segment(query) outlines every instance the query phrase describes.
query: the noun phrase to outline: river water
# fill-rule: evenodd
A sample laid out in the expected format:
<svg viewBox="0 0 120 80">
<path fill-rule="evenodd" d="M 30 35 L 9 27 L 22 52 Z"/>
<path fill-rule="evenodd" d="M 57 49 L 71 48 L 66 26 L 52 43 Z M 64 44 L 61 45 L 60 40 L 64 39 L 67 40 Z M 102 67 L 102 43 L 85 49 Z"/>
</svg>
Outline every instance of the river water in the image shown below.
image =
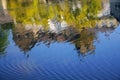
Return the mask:
<svg viewBox="0 0 120 80">
<path fill-rule="evenodd" d="M 108 2 L 104 2 L 102 6 L 99 1 L 95 3 L 95 1 L 91 0 L 91 4 L 90 2 L 76 0 L 74 1 L 62 1 L 58 2 L 54 1 L 44 2 L 41 0 L 37 1 L 21 1 L 7 1 L 7 10 L 1 9 L 0 18 L 1 22 L 0 27 L 0 80 L 120 80 L 120 65 L 119 61 L 120 55 L 120 26 L 118 21 L 113 17 L 115 16 L 110 15 L 110 6 Z M 10 17 L 12 22 L 8 20 Z M 1 18 L 7 18 L 8 22 L 7 20 Z"/>
</svg>

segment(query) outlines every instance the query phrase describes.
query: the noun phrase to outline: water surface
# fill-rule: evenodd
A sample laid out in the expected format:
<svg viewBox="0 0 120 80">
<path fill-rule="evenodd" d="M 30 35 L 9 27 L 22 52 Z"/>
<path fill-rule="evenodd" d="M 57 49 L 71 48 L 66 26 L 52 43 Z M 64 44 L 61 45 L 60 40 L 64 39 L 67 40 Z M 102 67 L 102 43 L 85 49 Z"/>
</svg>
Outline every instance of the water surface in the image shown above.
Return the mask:
<svg viewBox="0 0 120 80">
<path fill-rule="evenodd" d="M 120 66 L 119 62 L 120 52 L 120 27 L 119 23 L 116 18 L 110 14 L 110 3 L 106 1 L 101 5 L 100 1 L 96 1 L 92 0 L 90 5 L 88 5 L 89 1 L 82 1 L 77 0 L 73 1 L 60 1 L 56 2 L 56 1 L 43 2 L 42 0 L 26 1 L 11 1 L 9 0 L 6 5 L 7 10 L 3 5 L 1 10 L 0 8 L 0 67 L 0 80 L 120 80 Z"/>
</svg>

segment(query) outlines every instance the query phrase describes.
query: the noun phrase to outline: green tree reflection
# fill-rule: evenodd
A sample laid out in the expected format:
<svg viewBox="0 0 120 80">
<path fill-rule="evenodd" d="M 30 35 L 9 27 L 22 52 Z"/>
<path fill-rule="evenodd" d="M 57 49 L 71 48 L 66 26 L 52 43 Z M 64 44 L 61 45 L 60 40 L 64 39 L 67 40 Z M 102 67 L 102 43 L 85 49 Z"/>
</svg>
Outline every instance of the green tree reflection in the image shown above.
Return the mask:
<svg viewBox="0 0 120 80">
<path fill-rule="evenodd" d="M 8 31 L 0 27 L 0 54 L 4 54 L 7 47 L 9 43 L 8 40 Z"/>
<path fill-rule="evenodd" d="M 10 32 L 11 31 L 9 30 L 14 28 L 14 24 L 12 23 L 7 23 L 3 24 L 0 24 L 0 54 L 4 54 L 6 51 L 7 46 L 8 48 L 9 43 L 9 39 L 8 38 Z"/>
</svg>

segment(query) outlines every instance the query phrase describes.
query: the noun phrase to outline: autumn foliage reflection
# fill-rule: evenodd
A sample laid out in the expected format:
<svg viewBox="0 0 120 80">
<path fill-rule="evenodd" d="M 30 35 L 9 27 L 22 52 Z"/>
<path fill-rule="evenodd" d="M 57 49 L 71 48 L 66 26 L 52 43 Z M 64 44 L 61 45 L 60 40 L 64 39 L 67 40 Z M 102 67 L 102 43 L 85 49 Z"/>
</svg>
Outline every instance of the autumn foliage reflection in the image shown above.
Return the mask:
<svg viewBox="0 0 120 80">
<path fill-rule="evenodd" d="M 87 53 L 94 53 L 95 47 L 93 44 L 95 39 L 96 39 L 96 30 L 90 31 L 90 29 L 94 29 L 99 28 L 99 30 L 98 31 L 103 29 L 103 30 L 107 31 L 106 27 L 114 29 L 114 28 L 117 24 L 116 20 L 108 14 L 104 16 L 103 14 L 101 17 L 102 11 L 103 6 L 102 1 L 104 0 L 64 0 L 60 1 L 54 0 L 49 0 L 46 2 L 45 2 L 42 0 L 23 0 L 25 1 L 19 0 L 8 0 L 7 3 L 7 8 L 8 12 L 12 18 L 14 23 L 15 27 L 13 30 L 13 39 L 18 47 L 23 51 L 26 52 L 30 51 L 36 44 L 42 42 L 48 46 L 54 42 L 68 42 L 75 45 L 76 49 L 77 52 L 83 55 Z M 100 14 L 100 16 L 97 15 Z"/>
</svg>

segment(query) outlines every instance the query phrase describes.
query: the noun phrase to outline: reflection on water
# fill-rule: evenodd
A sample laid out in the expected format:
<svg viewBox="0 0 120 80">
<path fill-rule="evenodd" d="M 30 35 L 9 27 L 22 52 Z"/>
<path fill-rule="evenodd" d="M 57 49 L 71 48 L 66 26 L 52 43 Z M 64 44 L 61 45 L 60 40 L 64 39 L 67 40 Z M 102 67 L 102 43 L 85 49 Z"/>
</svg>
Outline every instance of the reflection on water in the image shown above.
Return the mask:
<svg viewBox="0 0 120 80">
<path fill-rule="evenodd" d="M 4 12 L 8 15 L 11 16 L 15 27 L 12 32 L 13 32 L 13 40 L 15 41 L 16 45 L 18 45 L 21 50 L 25 52 L 30 51 L 36 44 L 37 43 L 42 41 L 43 42 L 48 45 L 49 45 L 53 42 L 63 42 L 68 41 L 76 45 L 76 49 L 80 53 L 93 52 L 95 48 L 93 44 L 93 43 L 96 38 L 96 32 L 100 30 L 107 31 L 107 27 L 109 29 L 114 29 L 117 25 L 118 24 L 116 20 L 112 17 L 110 15 L 109 3 L 106 1 L 96 1 L 96 4 L 94 0 L 88 1 L 82 1 L 77 0 L 73 1 L 57 1 L 59 2 L 53 1 L 44 1 L 40 0 L 30 1 L 12 1 L 8 0 L 10 1 L 2 1 L 2 3 L 6 4 L 6 6 L 8 10 Z M 95 30 L 93 30 L 89 28 L 93 28 Z"/>
<path fill-rule="evenodd" d="M 77 30 L 73 28 L 69 28 L 69 27 L 65 29 L 65 28 L 62 29 L 62 27 L 58 27 L 60 28 L 56 30 L 58 30 L 59 32 L 57 33 L 55 32 L 45 31 L 41 29 L 41 27 L 32 26 L 31 28 L 29 24 L 29 28 L 27 27 L 28 28 L 24 27 L 20 27 L 23 26 L 19 24 L 19 26 L 16 26 L 13 30 L 13 40 L 15 41 L 16 45 L 18 45 L 20 49 L 26 52 L 26 51 L 30 51 L 36 44 L 37 43 L 43 42 L 47 46 L 48 46 L 54 42 L 70 42 L 76 46 L 76 51 L 77 49 L 78 53 L 85 53 L 94 51 L 95 47 L 93 44 L 96 39 L 97 36 L 96 35 L 99 31 L 101 32 L 105 32 L 112 31 L 116 28 L 113 27 L 110 28 L 106 27 L 101 28 L 87 29 L 83 28 L 80 33 L 78 30 Z M 59 29 L 61 30 L 60 32 Z M 107 32 L 106 35 L 107 37 Z"/>
<path fill-rule="evenodd" d="M 110 15 L 109 4 L 105 3 L 104 3 L 102 7 L 101 0 L 97 1 L 92 0 L 90 1 L 81 1 L 77 0 L 73 1 L 72 2 L 67 0 L 68 1 L 61 1 L 58 3 L 54 3 L 53 5 L 51 1 L 48 3 L 44 3 L 38 0 L 34 0 L 36 1 L 22 2 L 24 1 L 8 1 L 8 3 L 7 7 L 9 11 L 8 12 L 13 19 L 13 20 L 15 24 L 20 23 L 25 24 L 23 25 L 29 24 L 33 24 L 40 25 L 44 26 L 44 28 L 48 27 L 48 21 L 54 20 L 59 21 L 66 21 L 69 25 L 76 26 L 79 28 L 86 27 L 92 27 L 97 26 L 95 25 L 99 23 L 99 19 L 104 18 L 102 17 L 108 16 Z"/>
<path fill-rule="evenodd" d="M 7 45 L 7 35 L 5 31 L 1 29 L 0 32 L 0 53 L 3 53 L 4 52 Z"/>
<path fill-rule="evenodd" d="M 81 80 L 79 79 L 86 80 L 119 80 L 120 72 L 119 74 L 120 68 L 120 64 L 116 61 L 119 61 L 120 54 L 119 53 L 120 46 L 119 42 L 120 38 L 120 29 L 117 20 L 119 20 L 119 5 L 111 2 L 111 6 L 108 0 L 50 0 L 23 0 L 25 1 L 19 0 L 1 0 L 0 3 L 0 65 L 0 79 L 5 80 Z M 112 7 L 115 6 L 116 10 Z"/>
<path fill-rule="evenodd" d="M 120 2 L 116 2 L 114 1 L 112 2 L 111 3 L 111 7 L 110 5 L 111 10 L 111 14 L 119 21 L 120 21 L 120 13 L 119 15 L 120 11 Z"/>
</svg>

